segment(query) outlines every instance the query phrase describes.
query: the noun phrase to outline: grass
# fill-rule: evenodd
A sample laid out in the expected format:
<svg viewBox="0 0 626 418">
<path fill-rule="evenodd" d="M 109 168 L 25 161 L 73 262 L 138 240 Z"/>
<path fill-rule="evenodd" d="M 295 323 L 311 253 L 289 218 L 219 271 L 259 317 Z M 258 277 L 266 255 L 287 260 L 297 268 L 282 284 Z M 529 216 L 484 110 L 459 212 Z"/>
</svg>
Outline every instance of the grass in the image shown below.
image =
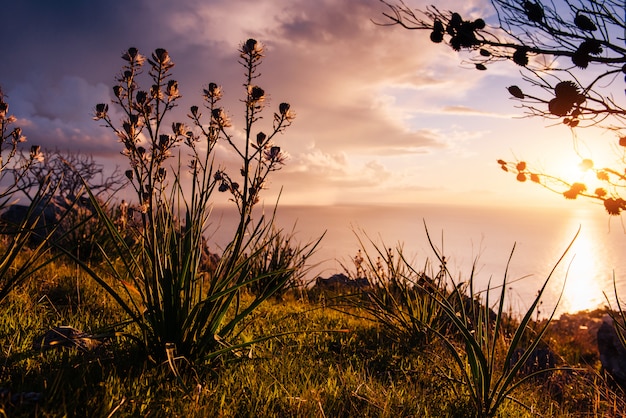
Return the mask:
<svg viewBox="0 0 626 418">
<path fill-rule="evenodd" d="M 57 261 L 32 281 L 13 292 L 5 302 L 0 320 L 0 337 L 3 341 L 0 380 L 2 409 L 6 416 L 297 416 L 305 417 L 366 416 L 472 416 L 474 409 L 467 386 L 454 378 L 460 371 L 452 356 L 438 339 L 413 349 L 389 338 L 388 330 L 358 307 L 338 309 L 287 293 L 280 299 L 271 299 L 256 309 L 238 332 L 241 341 L 249 341 L 260 335 L 279 334 L 283 336 L 228 353 L 209 363 L 192 363 L 180 358 L 175 361 L 182 381 L 177 380 L 166 361 L 155 365 L 147 361 L 133 341 L 120 337 L 111 340 L 91 353 L 69 348 L 38 351 L 32 349 L 32 341 L 54 325 L 70 325 L 86 332 L 97 333 L 108 324 L 124 317 L 124 313 L 109 295 L 70 266 Z M 581 372 L 555 374 L 520 384 L 514 391 L 515 398 L 532 409 L 523 408 L 505 399 L 497 413 L 503 416 L 618 416 L 623 405 L 623 395 L 600 379 L 598 359 L 587 356 L 578 365 Z M 575 358 L 570 337 L 572 316 L 565 325 L 555 322 L 548 327 L 546 343 L 562 357 Z"/>
</svg>

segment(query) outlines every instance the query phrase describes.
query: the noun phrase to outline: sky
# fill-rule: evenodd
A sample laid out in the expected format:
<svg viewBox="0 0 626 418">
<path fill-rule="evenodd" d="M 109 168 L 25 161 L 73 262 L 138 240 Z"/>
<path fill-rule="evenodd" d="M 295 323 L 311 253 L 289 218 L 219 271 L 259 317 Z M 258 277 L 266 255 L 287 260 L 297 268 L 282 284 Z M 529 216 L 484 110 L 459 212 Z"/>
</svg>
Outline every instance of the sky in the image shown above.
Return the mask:
<svg viewBox="0 0 626 418">
<path fill-rule="evenodd" d="M 386 6 L 378 0 L 153 0 L 65 1 L 22 0 L 3 3 L 3 22 L 0 26 L 0 85 L 31 146 L 88 153 L 109 166 L 127 167 L 119 143 L 111 131 L 92 119 L 95 104 L 112 101 L 112 85 L 123 64 L 121 54 L 131 46 L 148 56 L 155 48 L 166 48 L 176 65 L 173 70 L 183 95 L 178 117 L 183 120 L 190 105 L 202 103 L 202 88 L 212 81 L 223 87 L 226 107 L 237 130 L 242 126 L 243 69 L 238 63 L 238 47 L 250 37 L 263 43 L 266 52 L 259 83 L 269 95 L 267 121 L 280 102 L 289 102 L 297 116 L 292 126 L 275 142 L 291 155 L 286 166 L 271 179 L 265 198 L 274 198 L 282 188 L 281 204 L 324 205 L 351 204 L 418 204 L 422 203 L 502 206 L 569 205 L 563 198 L 532 184 L 517 183 L 514 177 L 501 171 L 495 160 L 525 159 L 537 166 L 564 170 L 577 164 L 570 130 L 564 126 L 552 126 L 544 120 L 522 118 L 523 112 L 511 98 L 505 87 L 522 82 L 518 66 L 508 63 L 491 67 L 484 72 L 462 63 L 462 57 L 446 47 L 429 42 L 428 33 L 378 25 L 372 21 L 385 22 Z M 493 17 L 489 2 L 485 0 L 458 1 L 438 1 L 439 8 L 455 7 L 465 18 Z M 423 0 L 406 0 L 411 7 L 424 8 Z M 591 142 L 597 139 L 587 130 L 583 135 Z"/>
</svg>

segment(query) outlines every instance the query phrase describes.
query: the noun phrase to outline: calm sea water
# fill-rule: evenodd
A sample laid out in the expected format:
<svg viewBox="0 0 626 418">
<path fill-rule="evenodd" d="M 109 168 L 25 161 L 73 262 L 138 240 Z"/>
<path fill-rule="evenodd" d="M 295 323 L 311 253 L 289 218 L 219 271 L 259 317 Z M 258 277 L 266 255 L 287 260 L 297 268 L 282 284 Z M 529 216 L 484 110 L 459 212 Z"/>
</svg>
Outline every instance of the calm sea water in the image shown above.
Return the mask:
<svg viewBox="0 0 626 418">
<path fill-rule="evenodd" d="M 458 281 L 466 280 L 475 262 L 476 268 L 475 279 L 479 288 L 486 288 L 490 281 L 492 287 L 502 283 L 511 251 L 515 248 L 508 270 L 508 291 L 507 302 L 518 312 L 526 309 L 580 228 L 579 235 L 552 275 L 541 308 L 542 314 L 548 313 L 563 292 L 557 311 L 561 313 L 595 308 L 606 304 L 605 293 L 614 304 L 613 277 L 620 296 L 626 300 L 626 235 L 620 218 L 606 216 L 600 207 L 575 207 L 570 210 L 460 207 L 428 205 L 414 206 L 324 206 L 320 207 L 282 206 L 277 211 L 277 224 L 288 231 L 295 230 L 297 241 L 308 242 L 326 233 L 320 247 L 311 262 L 318 265 L 310 271 L 310 280 L 319 275 L 326 276 L 342 271 L 341 265 L 352 266 L 352 259 L 360 247 L 358 237 L 367 244 L 364 250 L 373 255 L 377 254 L 370 240 L 382 249 L 402 245 L 404 255 L 418 267 L 424 266 L 427 261 L 439 265 L 427 238 L 425 224 L 435 246 L 446 256 L 448 268 Z M 213 215 L 213 240 L 216 246 L 224 246 L 236 220 L 232 210 L 216 209 Z"/>
</svg>

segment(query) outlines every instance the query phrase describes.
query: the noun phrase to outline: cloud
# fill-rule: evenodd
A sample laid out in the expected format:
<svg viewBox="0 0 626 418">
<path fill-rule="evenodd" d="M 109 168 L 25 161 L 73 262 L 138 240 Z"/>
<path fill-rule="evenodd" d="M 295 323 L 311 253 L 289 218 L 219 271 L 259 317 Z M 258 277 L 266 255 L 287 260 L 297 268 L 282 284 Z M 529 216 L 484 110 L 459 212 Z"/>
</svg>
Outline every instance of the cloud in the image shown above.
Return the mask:
<svg viewBox="0 0 626 418">
<path fill-rule="evenodd" d="M 40 145 L 44 149 L 65 151 L 72 150 L 101 156 L 118 152 L 119 145 L 109 131 L 100 127 L 91 118 L 96 103 L 109 101 L 109 88 L 103 84 L 91 85 L 81 78 L 73 76 L 65 76 L 53 83 L 47 82 L 40 78 L 31 80 L 30 84 L 19 83 L 6 93 L 12 113 L 18 117 L 16 125 L 21 126 L 28 138 L 28 143 Z"/>
<path fill-rule="evenodd" d="M 84 2 L 76 0 L 53 6 L 41 0 L 31 0 L 6 4 L 7 25 L 2 30 L 17 34 L 14 45 L 0 44 L 0 55 L 7 58 L 0 63 L 1 83 L 30 143 L 50 148 L 72 149 L 113 158 L 122 149 L 111 131 L 92 119 L 92 110 L 97 102 L 110 102 L 112 85 L 124 62 L 119 57 L 128 46 L 137 46 L 145 56 L 158 47 L 167 48 L 174 61 L 173 78 L 178 80 L 183 96 L 171 119 L 184 120 L 189 105 L 201 105 L 201 88 L 212 81 L 222 86 L 225 96 L 222 103 L 232 118 L 237 141 L 241 139 L 243 120 L 243 69 L 238 63 L 238 45 L 252 36 L 265 44 L 266 56 L 260 67 L 261 77 L 255 80 L 268 93 L 267 110 L 257 128 L 266 132 L 271 129 L 272 114 L 281 102 L 289 102 L 298 117 L 284 135 L 276 136 L 276 143 L 293 157 L 271 182 L 285 185 L 285 196 L 315 200 L 311 193 L 318 193 L 322 201 L 335 201 L 355 195 L 366 196 L 370 190 L 388 193 L 417 184 L 418 191 L 442 187 L 436 176 L 416 176 L 442 159 L 452 166 L 482 152 L 476 144 L 489 133 L 478 117 L 508 118 L 501 110 L 508 97 L 502 88 L 502 97 L 493 95 L 489 74 L 501 74 L 500 70 L 481 72 L 463 68 L 462 57 L 444 46 L 431 43 L 426 33 L 376 25 L 373 21 L 383 22 L 386 6 L 378 0 L 179 0 L 139 0 L 131 2 Z M 462 5 L 462 14 L 482 15 L 489 5 L 488 1 L 476 0 Z M 218 148 L 218 156 L 227 168 L 237 170 L 237 162 L 226 148 Z M 458 8 L 458 2 L 449 0 L 441 8 Z M 110 111 L 119 122 L 120 114 L 111 103 Z M 149 86 L 145 69 L 143 83 Z"/>
</svg>

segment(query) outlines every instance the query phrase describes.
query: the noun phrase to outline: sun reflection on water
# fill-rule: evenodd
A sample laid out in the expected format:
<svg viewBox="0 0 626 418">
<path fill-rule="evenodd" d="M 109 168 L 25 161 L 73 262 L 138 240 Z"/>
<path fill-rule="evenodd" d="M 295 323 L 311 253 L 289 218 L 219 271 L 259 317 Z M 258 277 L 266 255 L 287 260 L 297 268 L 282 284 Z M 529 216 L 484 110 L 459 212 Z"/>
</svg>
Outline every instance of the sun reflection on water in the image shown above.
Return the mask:
<svg viewBox="0 0 626 418">
<path fill-rule="evenodd" d="M 601 242 L 602 236 L 588 223 L 583 225 L 567 256 L 564 261 L 569 262 L 567 266 L 567 278 L 563 294 L 558 311 L 563 312 L 575 312 L 595 309 L 605 304 L 604 292 L 611 292 L 608 287 L 611 283 L 608 275 L 606 262 L 608 254 L 604 254 L 605 245 Z"/>
<path fill-rule="evenodd" d="M 603 296 L 600 282 L 596 277 L 597 272 L 596 265 L 598 259 L 597 250 L 592 239 L 586 238 L 584 236 L 579 236 L 572 249 L 573 256 L 567 276 L 563 298 L 561 302 L 563 310 L 570 312 L 575 312 L 587 309 L 592 309 L 602 304 Z"/>
</svg>

